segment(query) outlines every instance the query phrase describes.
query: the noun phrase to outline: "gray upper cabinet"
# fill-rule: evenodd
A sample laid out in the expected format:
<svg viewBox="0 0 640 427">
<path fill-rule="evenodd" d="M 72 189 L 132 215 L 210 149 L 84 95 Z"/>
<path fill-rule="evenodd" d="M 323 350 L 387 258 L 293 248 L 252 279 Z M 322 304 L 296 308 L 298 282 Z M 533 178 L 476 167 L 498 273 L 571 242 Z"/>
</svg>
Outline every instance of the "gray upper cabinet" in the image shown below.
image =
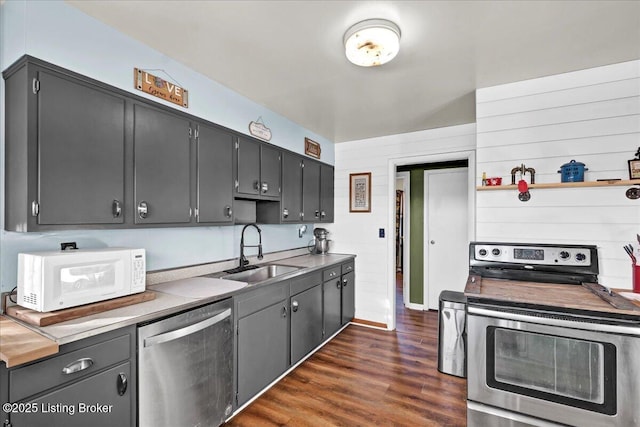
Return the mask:
<svg viewBox="0 0 640 427">
<path fill-rule="evenodd" d="M 189 120 L 183 117 L 137 103 L 134 107 L 134 134 L 135 224 L 189 223 L 191 219 L 190 166 L 191 129 Z"/>
<path fill-rule="evenodd" d="M 330 223 L 334 222 L 334 167 L 326 164 L 321 164 L 320 177 L 320 221 Z"/>
<path fill-rule="evenodd" d="M 31 64 L 24 64 L 6 75 L 6 117 L 6 207 L 5 226 L 8 231 L 34 231 L 52 229 L 51 225 L 80 226 L 95 226 L 124 223 L 125 115 L 125 99 L 86 82 L 76 80 L 64 74 Z"/>
<path fill-rule="evenodd" d="M 303 171 L 302 166 L 302 159 L 298 155 L 288 152 L 284 152 L 282 159 L 282 193 L 280 207 L 281 221 L 297 223 L 302 221 L 302 175 Z"/>
<path fill-rule="evenodd" d="M 281 189 L 280 185 L 281 165 L 281 151 L 273 147 L 255 140 L 244 137 L 239 137 L 236 146 L 236 197 L 242 198 L 263 199 L 279 199 Z"/>
<path fill-rule="evenodd" d="M 197 223 L 233 223 L 233 173 L 232 169 L 233 149 L 233 134 L 213 127 L 200 124 L 197 129 Z"/>
<path fill-rule="evenodd" d="M 303 184 L 303 219 L 307 222 L 315 222 L 320 221 L 320 163 L 309 159 L 304 159 Z"/>
</svg>

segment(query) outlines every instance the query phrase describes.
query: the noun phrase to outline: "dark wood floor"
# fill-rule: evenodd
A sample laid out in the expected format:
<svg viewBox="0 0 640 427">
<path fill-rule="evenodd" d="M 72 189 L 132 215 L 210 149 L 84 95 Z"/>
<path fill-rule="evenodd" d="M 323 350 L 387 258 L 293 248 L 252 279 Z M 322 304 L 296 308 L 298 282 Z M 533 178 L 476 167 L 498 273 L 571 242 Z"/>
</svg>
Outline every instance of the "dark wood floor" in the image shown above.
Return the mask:
<svg viewBox="0 0 640 427">
<path fill-rule="evenodd" d="M 397 289 L 397 331 L 390 332 L 354 325 L 350 326 L 226 424 L 226 426 L 386 426 L 466 426 L 466 380 L 437 372 L 437 311 L 424 312 L 405 309 L 402 305 L 401 288 Z"/>
</svg>

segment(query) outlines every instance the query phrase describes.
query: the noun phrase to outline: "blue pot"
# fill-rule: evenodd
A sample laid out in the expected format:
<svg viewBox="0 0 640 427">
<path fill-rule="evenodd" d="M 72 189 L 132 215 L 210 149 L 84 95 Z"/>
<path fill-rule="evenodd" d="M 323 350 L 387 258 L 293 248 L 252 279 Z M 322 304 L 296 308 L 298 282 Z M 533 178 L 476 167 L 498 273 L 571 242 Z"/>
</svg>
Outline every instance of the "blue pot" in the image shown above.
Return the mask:
<svg viewBox="0 0 640 427">
<path fill-rule="evenodd" d="M 561 173 L 561 182 L 584 182 L 584 172 L 589 169 L 586 168 L 584 163 L 578 162 L 572 160 L 568 163 L 562 165 L 560 170 L 558 170 L 558 173 Z"/>
</svg>

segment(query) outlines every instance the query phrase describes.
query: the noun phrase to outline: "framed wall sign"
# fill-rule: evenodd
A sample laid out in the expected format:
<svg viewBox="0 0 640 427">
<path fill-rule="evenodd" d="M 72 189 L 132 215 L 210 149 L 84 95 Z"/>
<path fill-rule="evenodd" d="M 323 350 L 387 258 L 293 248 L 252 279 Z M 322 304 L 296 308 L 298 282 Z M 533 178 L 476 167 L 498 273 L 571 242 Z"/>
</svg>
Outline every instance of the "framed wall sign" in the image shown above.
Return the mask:
<svg viewBox="0 0 640 427">
<path fill-rule="evenodd" d="M 305 137 L 305 154 L 320 160 L 321 156 L 321 147 L 319 143 L 314 141 L 309 138 Z"/>
<path fill-rule="evenodd" d="M 640 179 L 640 159 L 635 159 L 631 160 L 628 160 L 629 176 L 630 179 Z"/>
<path fill-rule="evenodd" d="M 371 172 L 365 173 L 356 173 L 350 174 L 350 189 L 349 193 L 350 205 L 350 212 L 371 212 Z"/>
</svg>

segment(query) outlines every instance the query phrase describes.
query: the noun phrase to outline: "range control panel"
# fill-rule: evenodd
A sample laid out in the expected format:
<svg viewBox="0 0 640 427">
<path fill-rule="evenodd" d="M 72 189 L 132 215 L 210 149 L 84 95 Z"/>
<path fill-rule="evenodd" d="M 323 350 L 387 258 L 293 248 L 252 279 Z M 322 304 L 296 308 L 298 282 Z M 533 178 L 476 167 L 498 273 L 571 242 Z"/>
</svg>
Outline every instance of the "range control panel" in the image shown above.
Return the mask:
<svg viewBox="0 0 640 427">
<path fill-rule="evenodd" d="M 539 265 L 590 266 L 592 262 L 591 257 L 591 251 L 589 247 L 566 246 L 534 246 L 501 244 L 481 243 L 476 243 L 474 249 L 474 258 L 479 261 L 491 261 L 514 264 Z"/>
</svg>

